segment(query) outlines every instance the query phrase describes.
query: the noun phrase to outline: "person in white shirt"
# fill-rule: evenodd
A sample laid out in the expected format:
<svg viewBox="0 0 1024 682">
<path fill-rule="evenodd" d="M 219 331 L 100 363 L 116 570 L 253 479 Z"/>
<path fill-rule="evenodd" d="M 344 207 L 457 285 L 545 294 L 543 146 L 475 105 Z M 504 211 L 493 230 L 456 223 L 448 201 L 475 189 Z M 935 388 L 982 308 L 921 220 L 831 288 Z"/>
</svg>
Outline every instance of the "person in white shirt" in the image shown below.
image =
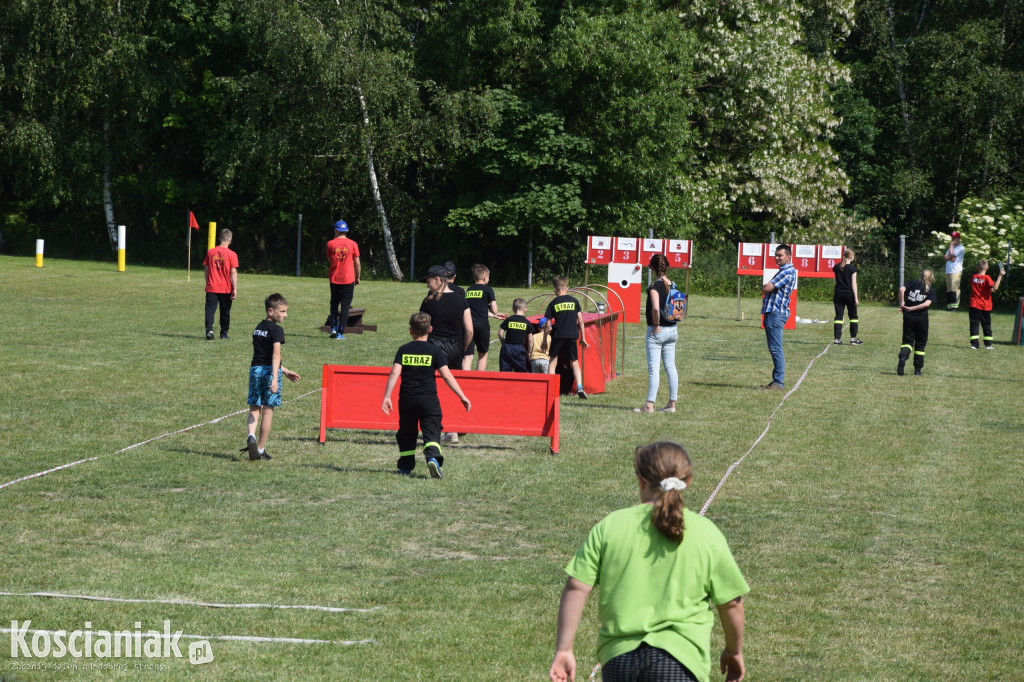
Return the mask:
<svg viewBox="0 0 1024 682">
<path fill-rule="evenodd" d="M 954 231 L 951 235 L 951 244 L 944 254 L 947 297 L 947 309 L 954 311 L 958 309 L 960 301 L 960 284 L 963 268 L 963 262 L 965 254 L 965 249 L 961 244 L 959 231 Z"/>
</svg>

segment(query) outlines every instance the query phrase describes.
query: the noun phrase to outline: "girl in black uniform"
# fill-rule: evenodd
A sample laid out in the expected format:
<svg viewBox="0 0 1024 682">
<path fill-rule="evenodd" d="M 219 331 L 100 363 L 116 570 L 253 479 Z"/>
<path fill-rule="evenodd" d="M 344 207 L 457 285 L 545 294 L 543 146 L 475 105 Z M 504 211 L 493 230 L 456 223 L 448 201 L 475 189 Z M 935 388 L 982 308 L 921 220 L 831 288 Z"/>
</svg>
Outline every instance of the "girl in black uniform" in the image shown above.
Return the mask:
<svg viewBox="0 0 1024 682">
<path fill-rule="evenodd" d="M 844 313 L 844 309 L 849 313 L 851 345 L 859 345 L 863 343 L 858 337 L 859 321 L 857 311 L 859 300 L 857 284 L 857 278 L 858 268 L 852 264 L 855 257 L 854 252 L 850 249 L 845 249 L 842 261 L 833 267 L 835 278 L 834 306 L 835 310 L 834 327 L 834 343 L 838 345 L 841 341 Z"/>
<path fill-rule="evenodd" d="M 905 364 L 911 353 L 914 352 L 914 375 L 921 375 L 924 363 L 925 349 L 928 336 L 928 309 L 936 299 L 934 287 L 934 275 L 930 269 L 924 269 L 920 280 L 913 280 L 899 289 L 899 308 L 903 315 L 903 337 L 896 371 L 899 376 L 904 375 Z"/>
<path fill-rule="evenodd" d="M 447 288 L 446 268 L 435 265 L 430 268 L 423 279 L 428 285 L 429 291 L 421 304 L 419 311 L 430 315 L 433 329 L 428 338 L 429 342 L 440 347 L 447 357 L 448 366 L 456 369 L 461 368 L 465 350 L 472 343 L 473 328 L 470 311 L 464 295 L 455 292 Z"/>
</svg>

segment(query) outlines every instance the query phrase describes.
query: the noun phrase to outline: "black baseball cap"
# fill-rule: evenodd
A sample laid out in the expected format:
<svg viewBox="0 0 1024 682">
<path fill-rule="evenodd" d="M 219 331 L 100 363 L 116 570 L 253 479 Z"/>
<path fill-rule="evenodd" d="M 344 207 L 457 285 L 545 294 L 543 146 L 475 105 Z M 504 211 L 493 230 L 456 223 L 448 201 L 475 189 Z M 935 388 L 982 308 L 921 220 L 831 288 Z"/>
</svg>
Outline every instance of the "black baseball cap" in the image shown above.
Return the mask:
<svg viewBox="0 0 1024 682">
<path fill-rule="evenodd" d="M 448 275 L 448 271 L 445 266 L 438 265 L 434 265 L 429 268 L 424 276 L 420 278 L 421 283 L 431 277 L 435 277 L 446 278 Z"/>
</svg>

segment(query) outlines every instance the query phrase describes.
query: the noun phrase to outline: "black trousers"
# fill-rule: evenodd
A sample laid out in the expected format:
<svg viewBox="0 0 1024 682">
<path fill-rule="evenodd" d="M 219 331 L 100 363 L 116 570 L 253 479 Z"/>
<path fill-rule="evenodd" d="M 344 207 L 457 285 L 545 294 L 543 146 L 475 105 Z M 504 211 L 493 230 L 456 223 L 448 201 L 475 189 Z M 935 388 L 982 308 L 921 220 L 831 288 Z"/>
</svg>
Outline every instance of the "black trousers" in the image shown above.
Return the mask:
<svg viewBox="0 0 1024 682">
<path fill-rule="evenodd" d="M 692 672 L 664 650 L 642 643 L 638 648 L 609 660 L 601 670 L 601 679 L 605 682 L 699 682 Z"/>
<path fill-rule="evenodd" d="M 835 312 L 834 321 L 834 339 L 841 339 L 844 314 L 844 309 L 848 312 L 850 324 L 850 337 L 855 339 L 858 335 L 859 327 L 859 321 L 857 311 L 857 307 L 852 293 L 836 293 L 833 300 Z"/>
<path fill-rule="evenodd" d="M 399 453 L 397 468 L 411 471 L 415 466 L 415 453 L 418 433 L 422 432 L 425 459 L 436 458 L 439 465 L 443 465 L 444 459 L 440 452 L 440 437 L 442 429 L 442 414 L 439 400 L 436 394 L 432 396 L 405 398 L 400 396 L 398 404 L 399 426 L 396 436 Z"/>
<path fill-rule="evenodd" d="M 354 293 L 354 283 L 346 284 L 338 284 L 331 282 L 330 284 L 331 296 L 329 318 L 332 328 L 336 329 L 339 334 L 343 334 L 344 330 L 347 325 L 349 314 Z"/>
<path fill-rule="evenodd" d="M 983 337 L 986 347 L 991 346 L 993 342 L 990 311 L 981 310 L 977 308 L 969 307 L 970 331 L 970 341 L 972 346 L 978 348 L 978 335 L 980 326 L 983 332 Z"/>
<path fill-rule="evenodd" d="M 899 354 L 900 359 L 905 362 L 913 351 L 914 356 L 913 367 L 919 370 L 924 366 L 925 347 L 927 343 L 929 326 L 927 315 L 916 316 L 904 314 L 902 343 Z"/>
<path fill-rule="evenodd" d="M 230 293 L 218 293 L 206 292 L 205 317 L 205 327 L 206 331 L 213 331 L 214 314 L 218 306 L 220 307 L 220 329 L 222 334 L 226 334 L 229 330 L 230 322 L 230 312 L 232 304 L 232 299 Z"/>
<path fill-rule="evenodd" d="M 464 338 L 447 337 L 430 334 L 427 341 L 438 347 L 445 353 L 448 365 L 450 370 L 461 370 L 462 364 L 462 360 L 465 354 Z"/>
</svg>

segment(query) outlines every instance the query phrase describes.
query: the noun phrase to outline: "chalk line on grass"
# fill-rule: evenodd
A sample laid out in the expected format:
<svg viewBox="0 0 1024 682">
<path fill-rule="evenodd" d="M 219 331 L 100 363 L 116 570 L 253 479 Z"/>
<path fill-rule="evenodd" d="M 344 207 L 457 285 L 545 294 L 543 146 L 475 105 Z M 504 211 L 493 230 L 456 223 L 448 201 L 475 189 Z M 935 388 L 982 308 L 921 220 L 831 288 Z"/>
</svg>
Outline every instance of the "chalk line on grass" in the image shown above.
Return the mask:
<svg viewBox="0 0 1024 682">
<path fill-rule="evenodd" d="M 43 592 L 17 593 L 0 591 L 0 596 L 11 597 L 33 597 L 63 599 L 76 599 L 107 602 L 124 603 L 181 605 L 214 608 L 227 608 L 254 609 L 258 608 L 311 610 L 338 613 L 346 612 L 367 613 L 380 610 L 380 606 L 368 608 L 336 607 L 317 605 L 290 605 L 255 603 L 216 603 L 184 600 L 180 599 L 152 599 L 124 598 Z"/>
<path fill-rule="evenodd" d="M 243 409 L 222 416 L 203 423 L 197 424 L 181 429 L 154 437 L 126 447 L 111 453 L 116 455 L 155 441 L 219 422 L 225 419 L 245 413 L 248 409 Z M 97 460 L 100 456 L 95 456 L 66 464 L 0 484 L 0 490 L 17 483 L 29 480 L 80 464 Z M 322 388 L 318 388 L 296 397 L 282 402 L 284 403 L 291 402 L 322 391 Z"/>
<path fill-rule="evenodd" d="M 205 640 L 237 641 L 263 643 L 310 644 L 331 644 L 347 646 L 362 644 L 380 644 L 375 640 L 371 639 L 355 640 L 332 640 L 236 635 L 206 635 L 180 634 L 175 633 L 170 635 L 156 631 L 143 632 L 122 631 L 133 639 L 138 640 L 188 639 Z M 59 634 L 66 636 L 69 631 L 65 630 L 20 629 L 0 628 L 0 633 L 7 634 L 45 634 L 51 636 Z M 82 632 L 100 633 L 108 631 L 100 630 L 83 630 Z"/>
<path fill-rule="evenodd" d="M 706 501 L 699 513 L 703 516 L 712 503 L 730 475 L 758 445 L 767 434 L 770 429 L 775 415 L 782 407 L 788 397 L 798 389 L 816 360 L 826 354 L 834 343 L 830 342 L 823 351 L 813 358 L 790 390 L 784 395 L 779 403 L 769 416 L 765 428 L 743 456 L 729 466 L 721 480 Z"/>
<path fill-rule="evenodd" d="M 20 482 L 43 476 L 47 474 L 71 467 L 81 463 L 97 460 L 98 456 L 80 460 L 62 465 L 53 468 L 16 479 L 0 485 L 0 489 L 2 489 Z"/>
</svg>

